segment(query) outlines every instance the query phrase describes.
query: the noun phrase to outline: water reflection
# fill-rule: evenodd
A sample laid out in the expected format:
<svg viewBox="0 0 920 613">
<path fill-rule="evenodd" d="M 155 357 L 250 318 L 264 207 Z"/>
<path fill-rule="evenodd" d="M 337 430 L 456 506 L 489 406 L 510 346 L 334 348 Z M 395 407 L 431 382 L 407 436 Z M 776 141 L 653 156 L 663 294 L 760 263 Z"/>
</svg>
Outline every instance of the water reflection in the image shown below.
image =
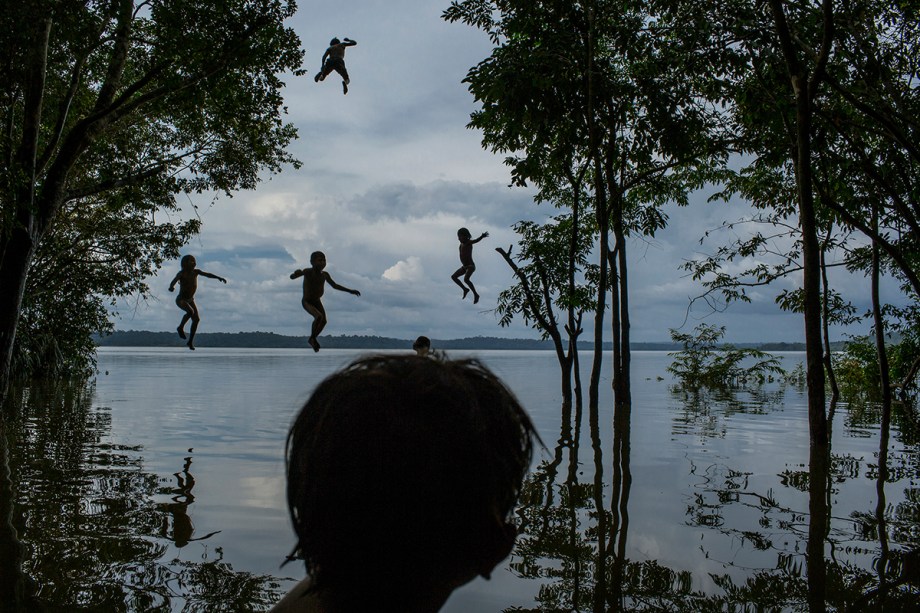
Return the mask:
<svg viewBox="0 0 920 613">
<path fill-rule="evenodd" d="M 852 451 L 847 438 L 837 437 L 844 450 L 835 454 L 831 447 L 810 446 L 806 463 L 787 457 L 785 470 L 768 474 L 749 468 L 751 460 L 706 453 L 706 440 L 739 435 L 730 422 L 740 414 L 755 420 L 764 415 L 766 429 L 776 425 L 768 416 L 783 411 L 789 400 L 784 389 L 727 392 L 672 390 L 679 405 L 673 415 L 673 433 L 687 444 L 685 529 L 698 533 L 699 551 L 686 553 L 687 565 L 672 567 L 649 557 L 630 543 L 631 433 L 629 406 L 613 412 L 612 437 L 606 436 L 596 410 L 588 410 L 590 450 L 591 463 L 579 464 L 580 437 L 571 433 L 579 426 L 564 418 L 552 457 L 538 466 L 526 484 L 521 510 L 521 535 L 511 566 L 515 573 L 541 583 L 534 603 L 521 603 L 505 611 L 591 611 L 806 610 L 887 611 L 916 610 L 920 603 L 920 494 L 915 484 L 919 475 L 915 431 L 895 407 L 891 420 L 906 427 L 892 431 L 875 407 L 838 407 L 833 414 L 844 417 L 849 432 L 857 422 L 863 430 L 855 434 L 879 438 L 877 451 L 871 459 Z"/>
<path fill-rule="evenodd" d="M 109 411 L 92 407 L 93 386 L 51 385 L 15 390 L 4 415 L 1 458 L 8 458 L 9 479 L 0 479 L 3 500 L 12 503 L 1 508 L 5 543 L 13 536 L 23 552 L 14 565 L 22 580 L 21 610 L 35 610 L 39 605 L 52 610 L 146 611 L 155 610 L 248 610 L 266 608 L 277 599 L 282 590 L 275 578 L 234 571 L 219 548 L 209 549 L 203 543 L 200 555 L 193 561 L 177 559 L 174 548 L 210 537 L 215 531 L 196 539 L 188 511 L 195 498 L 191 456 L 185 458 L 183 468 L 173 475 L 177 484 L 164 487 L 160 477 L 145 470 L 142 445 L 116 445 L 108 441 L 111 424 Z M 169 502 L 156 502 L 165 494 Z"/>
</svg>

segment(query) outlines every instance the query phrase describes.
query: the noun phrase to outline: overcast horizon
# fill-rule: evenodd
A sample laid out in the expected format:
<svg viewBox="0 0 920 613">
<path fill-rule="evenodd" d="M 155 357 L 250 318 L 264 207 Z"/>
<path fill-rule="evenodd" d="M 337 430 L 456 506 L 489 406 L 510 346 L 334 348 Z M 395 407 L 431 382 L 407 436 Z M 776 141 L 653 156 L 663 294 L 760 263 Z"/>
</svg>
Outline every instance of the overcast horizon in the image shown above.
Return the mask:
<svg viewBox="0 0 920 613">
<path fill-rule="evenodd" d="M 442 339 L 482 336 L 536 338 L 540 335 L 517 320 L 510 328 L 500 328 L 493 310 L 498 293 L 512 283 L 512 272 L 494 249 L 517 243 L 511 225 L 521 219 L 544 220 L 556 212 L 550 205 L 534 205 L 531 190 L 509 187 L 510 175 L 502 157 L 482 150 L 479 132 L 465 128 L 477 105 L 462 81 L 469 69 L 490 55 L 491 45 L 486 34 L 463 25 L 445 23 L 439 16 L 450 2 L 342 0 L 330 10 L 311 12 L 304 3 L 290 22 L 306 48 L 305 76 L 285 78 L 288 119 L 300 132 L 289 151 L 304 164 L 300 169 L 287 168 L 250 191 L 219 198 L 205 194 L 184 201 L 185 213 L 200 216 L 203 230 L 182 252 L 194 254 L 201 269 L 227 278 L 227 286 L 203 277 L 196 298 L 202 317 L 200 332 L 273 332 L 289 335 L 307 335 L 310 319 L 300 306 L 301 282 L 288 279 L 293 270 L 309 266 L 309 253 L 324 250 L 332 279 L 363 294 L 359 298 L 327 288 L 324 301 L 330 319 L 324 335 L 372 335 L 410 339 L 422 334 Z M 702 321 L 726 327 L 726 342 L 802 342 L 804 335 L 801 315 L 780 312 L 773 296 L 800 283 L 800 275 L 751 292 L 752 304 L 734 304 L 725 313 L 713 313 L 699 305 L 688 315 L 689 301 L 703 289 L 678 267 L 684 261 L 716 250 L 718 231 L 702 246 L 701 236 L 746 214 L 744 203 L 707 203 L 709 191 L 702 191 L 687 208 L 665 207 L 670 225 L 651 239 L 633 239 L 628 246 L 632 342 L 668 342 L 670 327 L 688 331 Z M 174 331 L 181 314 L 167 288 L 180 265 L 172 260 L 149 282 L 153 292 L 150 301 L 124 300 L 117 305 L 116 330 Z M 475 281 L 483 300 L 475 306 L 449 278 L 459 265 L 456 232 L 461 226 L 491 235 L 474 246 Z M 345 55 L 351 81 L 347 97 L 335 72 L 320 84 L 313 81 L 322 54 L 333 35 L 358 41 Z M 869 307 L 868 279 L 837 271 L 831 282 L 863 312 Z M 848 330 L 832 329 L 833 340 L 870 330 L 868 322 Z M 881 299 L 897 300 L 896 286 L 889 282 Z M 590 337 L 592 316 L 585 316 L 585 335 Z M 609 312 L 605 324 L 609 340 Z"/>
</svg>

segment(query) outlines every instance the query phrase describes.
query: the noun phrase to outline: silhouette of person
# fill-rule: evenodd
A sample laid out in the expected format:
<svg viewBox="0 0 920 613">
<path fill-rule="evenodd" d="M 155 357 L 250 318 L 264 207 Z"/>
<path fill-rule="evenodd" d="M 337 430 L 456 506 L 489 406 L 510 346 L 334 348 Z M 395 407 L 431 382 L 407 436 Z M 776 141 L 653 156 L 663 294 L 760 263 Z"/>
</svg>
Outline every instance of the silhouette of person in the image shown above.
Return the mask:
<svg viewBox="0 0 920 613">
<path fill-rule="evenodd" d="M 216 275 L 195 268 L 197 260 L 191 255 L 184 255 L 180 262 L 180 270 L 170 284 L 169 291 L 173 293 L 175 285 L 179 283 L 179 293 L 176 299 L 177 306 L 185 312 L 177 329 L 180 338 L 186 339 L 184 328 L 186 323 L 191 319 L 192 323 L 188 338 L 187 345 L 190 350 L 195 350 L 194 339 L 200 320 L 200 314 L 194 299 L 198 284 L 198 275 L 218 280 L 226 284 L 226 279 Z"/>
<path fill-rule="evenodd" d="M 350 39 L 346 37 L 341 41 L 337 38 L 330 39 L 330 45 L 323 54 L 321 62 L 321 70 L 314 78 L 315 82 L 323 81 L 333 70 L 339 73 L 343 80 L 343 94 L 347 94 L 350 80 L 344 61 L 345 51 L 347 47 L 357 45 L 356 41 Z"/>
<path fill-rule="evenodd" d="M 412 347 L 418 356 L 423 357 L 427 357 L 431 349 L 431 343 L 430 339 L 426 336 L 421 335 L 414 342 Z"/>
<path fill-rule="evenodd" d="M 286 446 L 287 502 L 297 541 L 290 559 L 304 559 L 308 575 L 277 604 L 272 612 L 321 611 L 328 613 L 367 611 L 424 613 L 438 611 L 454 589 L 481 575 L 488 579 L 493 569 L 510 554 L 517 534 L 511 519 L 537 437 L 532 422 L 514 396 L 492 372 L 475 360 L 429 360 L 409 354 L 362 357 L 321 382 L 301 409 L 289 431 Z"/>
<path fill-rule="evenodd" d="M 460 241 L 459 254 L 461 266 L 451 277 L 454 282 L 462 288 L 463 294 L 462 298 L 465 299 L 470 290 L 474 297 L 473 304 L 478 303 L 480 297 L 471 281 L 471 277 L 476 268 L 472 258 L 473 244 L 477 243 L 483 239 L 489 236 L 488 232 L 483 232 L 480 237 L 472 240 L 470 231 L 466 228 L 460 228 L 457 233 L 458 239 Z M 461 274 L 466 285 L 460 281 Z"/>
<path fill-rule="evenodd" d="M 360 292 L 337 284 L 324 269 L 326 265 L 326 255 L 322 252 L 318 251 L 311 254 L 310 260 L 311 268 L 300 269 L 296 270 L 290 275 L 291 280 L 303 276 L 303 288 L 302 307 L 314 318 L 311 329 L 311 335 L 307 341 L 316 353 L 321 349 L 317 339 L 328 322 L 326 314 L 321 298 L 324 293 L 324 288 L 326 281 L 334 289 L 360 296 Z"/>
</svg>

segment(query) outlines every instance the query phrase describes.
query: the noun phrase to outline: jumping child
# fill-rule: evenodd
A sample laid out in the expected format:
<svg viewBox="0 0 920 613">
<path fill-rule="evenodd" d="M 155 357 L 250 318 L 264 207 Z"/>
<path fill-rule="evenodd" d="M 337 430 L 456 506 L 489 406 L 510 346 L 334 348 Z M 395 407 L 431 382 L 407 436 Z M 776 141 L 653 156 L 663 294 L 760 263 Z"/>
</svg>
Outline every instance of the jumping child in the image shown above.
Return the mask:
<svg viewBox="0 0 920 613">
<path fill-rule="evenodd" d="M 326 265 L 326 255 L 322 252 L 318 251 L 311 254 L 310 260 L 311 268 L 299 269 L 294 271 L 289 278 L 294 279 L 304 276 L 302 306 L 314 318 L 308 343 L 316 353 L 320 348 L 317 338 L 328 322 L 325 310 L 321 300 L 326 282 L 334 289 L 360 296 L 360 291 L 350 289 L 335 283 L 329 274 L 323 270 Z"/>
<path fill-rule="evenodd" d="M 179 283 L 179 293 L 176 299 L 177 306 L 185 312 L 177 329 L 179 336 L 183 339 L 187 338 L 184 329 L 185 324 L 191 319 L 192 323 L 189 333 L 187 345 L 190 350 L 195 350 L 193 342 L 200 320 L 199 312 L 194 299 L 198 283 L 198 275 L 219 280 L 223 283 L 227 283 L 226 279 L 216 275 L 195 268 L 197 260 L 191 255 L 184 255 L 180 261 L 181 269 L 170 283 L 169 291 L 173 293 L 175 285 Z"/>
<path fill-rule="evenodd" d="M 473 304 L 478 303 L 480 297 L 471 281 L 471 277 L 476 268 L 472 258 L 473 243 L 474 244 L 489 236 L 488 232 L 483 232 L 480 237 L 475 240 L 471 239 L 471 232 L 466 228 L 460 228 L 457 233 L 458 238 L 460 242 L 459 251 L 461 266 L 451 277 L 454 282 L 462 288 L 463 294 L 462 298 L 465 299 L 471 289 L 474 297 Z M 467 286 L 459 280 L 461 275 Z"/>
<path fill-rule="evenodd" d="M 318 82 L 322 81 L 334 70 L 342 76 L 343 80 L 343 94 L 347 94 L 350 81 L 344 60 L 346 47 L 357 45 L 356 41 L 350 39 L 346 37 L 341 42 L 338 38 L 334 38 L 330 41 L 330 45 L 324 53 L 321 62 L 321 71 L 314 76 L 314 81 Z"/>
</svg>

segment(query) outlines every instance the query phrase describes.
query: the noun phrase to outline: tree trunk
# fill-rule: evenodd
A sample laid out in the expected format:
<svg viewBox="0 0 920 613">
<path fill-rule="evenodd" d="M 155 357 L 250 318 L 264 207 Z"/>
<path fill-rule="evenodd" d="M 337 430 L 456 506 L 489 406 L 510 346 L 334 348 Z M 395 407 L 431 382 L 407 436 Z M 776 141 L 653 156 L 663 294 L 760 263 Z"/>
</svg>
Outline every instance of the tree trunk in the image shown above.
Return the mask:
<svg viewBox="0 0 920 613">
<path fill-rule="evenodd" d="M 615 232 L 617 248 L 619 272 L 618 276 L 619 280 L 620 332 L 620 352 L 619 369 L 615 391 L 615 404 L 619 407 L 631 408 L 631 364 L 630 331 L 629 297 L 628 292 L 628 274 L 626 256 L 626 239 L 622 229 L 622 223 L 618 223 Z"/>
<path fill-rule="evenodd" d="M 876 516 L 880 549 L 880 558 L 877 565 L 880 600 L 877 604 L 883 606 L 888 583 L 887 568 L 889 553 L 885 515 L 885 495 L 884 488 L 888 475 L 887 463 L 892 397 L 887 350 L 885 344 L 885 328 L 881 310 L 881 304 L 879 295 L 880 259 L 880 249 L 877 241 L 873 241 L 872 250 L 871 292 L 872 296 L 873 314 L 882 399 L 882 409 L 878 467 Z M 878 206 L 873 210 L 873 230 L 878 231 Z"/>
<path fill-rule="evenodd" d="M 785 60 L 795 101 L 795 174 L 800 228 L 802 233 L 803 261 L 804 317 L 806 354 L 806 373 L 810 438 L 813 443 L 824 446 L 828 443 L 826 409 L 820 282 L 821 276 L 820 255 L 814 201 L 811 159 L 811 141 L 812 103 L 829 54 L 833 35 L 832 4 L 829 0 L 823 0 L 824 30 L 821 46 L 811 78 L 801 60 L 788 23 L 781 0 L 769 0 L 779 41 Z"/>
<path fill-rule="evenodd" d="M 26 228 L 18 226 L 13 228 L 0 265 L 0 318 L 0 404 L 6 397 L 10 382 L 12 360 L 17 328 L 30 264 L 35 251 L 36 243 L 30 231 Z"/>
<path fill-rule="evenodd" d="M 822 245 L 821 254 L 821 276 L 823 297 L 822 302 L 822 331 L 824 343 L 824 365 L 831 391 L 831 398 L 830 403 L 833 407 L 839 399 L 839 390 L 833 366 L 829 334 L 829 288 L 825 255 L 826 254 L 825 245 Z"/>
<path fill-rule="evenodd" d="M 803 242 L 803 265 L 804 315 L 806 351 L 806 372 L 810 434 L 812 441 L 820 445 L 827 445 L 827 431 L 825 401 L 825 386 L 820 283 L 821 275 L 820 257 L 812 187 L 811 156 L 811 102 L 801 93 L 797 98 L 797 115 L 796 119 L 797 143 L 796 177 L 799 205 L 799 213 Z"/>
</svg>

